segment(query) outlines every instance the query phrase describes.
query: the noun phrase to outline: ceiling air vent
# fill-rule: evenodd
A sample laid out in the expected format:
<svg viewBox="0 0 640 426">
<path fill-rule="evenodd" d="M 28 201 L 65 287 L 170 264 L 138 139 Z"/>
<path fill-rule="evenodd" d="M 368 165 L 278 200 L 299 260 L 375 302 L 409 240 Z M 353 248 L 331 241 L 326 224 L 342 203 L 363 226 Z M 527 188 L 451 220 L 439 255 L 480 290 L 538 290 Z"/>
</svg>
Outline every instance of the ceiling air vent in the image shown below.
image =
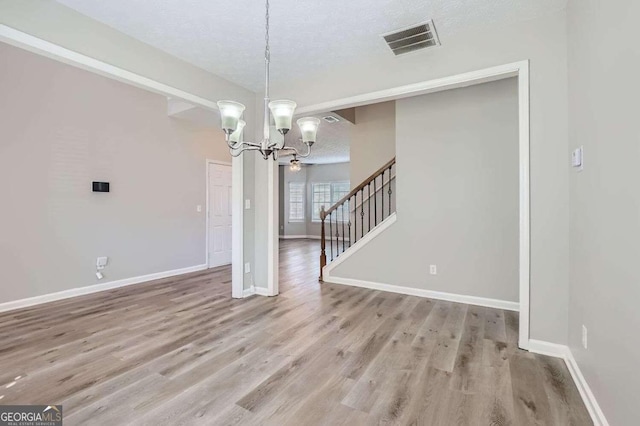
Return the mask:
<svg viewBox="0 0 640 426">
<path fill-rule="evenodd" d="M 328 116 L 324 116 L 323 119 L 324 120 L 329 123 L 335 123 L 340 121 L 337 117 L 330 115 Z"/>
<path fill-rule="evenodd" d="M 438 37 L 432 19 L 423 23 L 382 35 L 392 51 L 396 56 L 423 49 L 434 46 L 441 45 Z"/>
</svg>

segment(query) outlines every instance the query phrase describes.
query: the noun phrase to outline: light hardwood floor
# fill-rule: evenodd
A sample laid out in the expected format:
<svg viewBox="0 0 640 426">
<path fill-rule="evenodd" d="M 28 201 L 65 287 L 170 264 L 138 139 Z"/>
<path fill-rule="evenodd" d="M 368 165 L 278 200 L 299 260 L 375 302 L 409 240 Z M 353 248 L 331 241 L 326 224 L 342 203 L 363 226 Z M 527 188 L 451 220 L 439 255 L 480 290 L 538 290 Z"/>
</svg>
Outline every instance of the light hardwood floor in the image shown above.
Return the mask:
<svg viewBox="0 0 640 426">
<path fill-rule="evenodd" d="M 563 361 L 517 350 L 518 316 L 512 312 L 329 284 L 318 284 L 318 241 L 281 241 L 280 296 L 273 298 L 255 296 L 241 300 L 230 299 L 230 267 L 225 267 L 42 305 L 0 315 L 0 404 L 63 404 L 66 425 L 168 425 L 189 424 L 212 425 L 371 425 L 380 423 L 410 425 L 588 425 L 592 423 Z"/>
</svg>

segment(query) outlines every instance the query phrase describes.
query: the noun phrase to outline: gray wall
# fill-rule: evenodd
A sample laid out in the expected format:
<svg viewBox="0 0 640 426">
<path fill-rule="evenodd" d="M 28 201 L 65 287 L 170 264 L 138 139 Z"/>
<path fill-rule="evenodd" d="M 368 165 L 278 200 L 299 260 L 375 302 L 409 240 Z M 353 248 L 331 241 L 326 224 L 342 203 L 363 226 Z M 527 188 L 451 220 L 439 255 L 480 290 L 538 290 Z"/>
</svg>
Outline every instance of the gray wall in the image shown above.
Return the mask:
<svg viewBox="0 0 640 426">
<path fill-rule="evenodd" d="M 561 11 L 528 21 L 483 28 L 481 36 L 472 30 L 447 36 L 442 47 L 406 56 L 381 55 L 370 61 L 355 61 L 344 67 L 336 67 L 328 72 L 306 75 L 298 81 L 288 81 L 283 85 L 274 84 L 273 91 L 285 98 L 295 99 L 300 107 L 408 84 L 449 76 L 526 59 L 530 59 L 531 119 L 531 147 L 530 151 L 531 181 L 531 338 L 563 344 L 567 344 L 569 259 L 568 239 L 569 213 L 569 172 L 567 166 L 567 78 L 566 13 Z"/>
<path fill-rule="evenodd" d="M 349 182 L 349 177 L 350 163 L 338 163 L 333 164 L 304 165 L 301 171 L 297 172 L 291 172 L 287 166 L 280 166 L 283 178 L 280 183 L 281 192 L 285 195 L 281 205 L 281 209 L 283 213 L 284 225 L 284 232 L 279 233 L 284 236 L 298 236 L 302 235 L 311 236 L 321 236 L 321 227 L 320 223 L 311 221 L 312 213 L 311 207 L 312 195 L 312 183 L 341 182 Z M 305 222 L 288 222 L 288 216 L 289 194 L 288 190 L 289 182 L 306 182 Z"/>
<path fill-rule="evenodd" d="M 118 67 L 186 91 L 212 101 L 223 99 L 234 99 L 246 105 L 244 117 L 247 123 L 245 132 L 248 136 L 254 132 L 256 120 L 256 94 L 248 90 L 126 35 L 106 25 L 52 0 L 0 0 L 0 23 L 69 49 Z M 243 228 L 244 251 L 243 255 L 244 261 L 254 265 L 256 255 L 255 206 L 244 211 Z M 244 199 L 250 199 L 255 204 L 255 162 L 253 154 L 244 156 Z M 244 285 L 247 289 L 253 281 L 253 274 L 245 274 Z M 230 158 L 228 154 L 224 158 L 227 162 Z M 258 110 L 262 110 L 262 105 L 258 105 Z"/>
<path fill-rule="evenodd" d="M 94 274 L 96 256 L 110 256 L 103 282 L 205 264 L 205 159 L 229 160 L 222 133 L 215 129 L 206 129 L 166 116 L 167 101 L 165 97 L 139 89 L 0 43 L 0 133 L 0 181 L 5 183 L 0 219 L 3 225 L 0 243 L 0 303 L 99 283 Z M 91 184 L 94 180 L 111 182 L 111 193 L 91 193 Z M 196 205 L 203 205 L 203 212 L 196 212 Z"/>
<path fill-rule="evenodd" d="M 518 115 L 517 82 L 514 78 L 501 81 L 400 100 L 396 102 L 397 132 L 396 140 L 397 158 L 397 222 L 334 270 L 334 276 L 518 302 Z M 438 275 L 429 275 L 429 264 L 438 265 Z"/>
<path fill-rule="evenodd" d="M 638 96 L 640 92 L 640 51 L 638 47 L 640 2 L 629 0 L 597 1 L 592 0 L 571 0 L 568 11 L 569 57 L 569 150 L 584 144 L 585 159 L 583 172 L 571 171 L 571 261 L 569 343 L 577 362 L 611 425 L 638 425 L 638 386 L 640 379 L 636 366 L 640 356 L 640 345 L 636 334 L 640 327 L 640 272 L 637 267 L 640 251 L 640 192 L 637 185 L 640 180 L 640 132 L 638 128 Z M 588 328 L 588 349 L 582 349 L 581 330 L 583 324 Z"/>
<path fill-rule="evenodd" d="M 351 131 L 350 158 L 350 172 L 352 188 L 358 185 L 395 156 L 396 121 L 395 116 L 395 101 L 367 105 L 355 108 L 355 116 L 356 122 Z"/>
</svg>

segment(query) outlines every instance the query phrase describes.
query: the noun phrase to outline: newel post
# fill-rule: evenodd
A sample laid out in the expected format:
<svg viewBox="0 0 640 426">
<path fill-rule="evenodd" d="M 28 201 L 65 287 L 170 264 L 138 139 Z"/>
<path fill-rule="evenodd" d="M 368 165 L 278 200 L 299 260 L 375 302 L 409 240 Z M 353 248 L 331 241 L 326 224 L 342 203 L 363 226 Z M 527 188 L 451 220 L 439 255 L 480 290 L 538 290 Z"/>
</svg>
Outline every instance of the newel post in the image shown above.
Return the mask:
<svg viewBox="0 0 640 426">
<path fill-rule="evenodd" d="M 320 278 L 319 276 L 320 281 L 323 281 L 323 269 L 326 264 L 326 257 L 325 226 L 325 221 L 326 215 L 325 211 L 324 206 L 321 206 L 320 216 L 321 220 L 321 243 L 320 266 Z"/>
</svg>

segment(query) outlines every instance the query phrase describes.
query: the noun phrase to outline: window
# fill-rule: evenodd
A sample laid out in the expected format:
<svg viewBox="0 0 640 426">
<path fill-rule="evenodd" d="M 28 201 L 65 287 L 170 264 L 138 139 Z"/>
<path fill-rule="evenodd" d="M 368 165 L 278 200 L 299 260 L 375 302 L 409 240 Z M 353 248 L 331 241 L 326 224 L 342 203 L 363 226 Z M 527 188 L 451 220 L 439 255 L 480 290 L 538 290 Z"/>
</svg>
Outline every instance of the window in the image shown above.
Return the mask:
<svg viewBox="0 0 640 426">
<path fill-rule="evenodd" d="M 305 220 L 305 182 L 289 182 L 289 222 L 300 222 Z"/>
<path fill-rule="evenodd" d="M 350 189 L 350 182 L 336 182 L 332 183 L 318 183 L 312 184 L 312 221 L 320 221 L 320 213 L 322 206 L 326 210 L 332 206 L 349 193 Z M 348 201 L 337 214 L 337 220 L 343 220 L 343 216 L 347 221 L 348 211 Z"/>
<path fill-rule="evenodd" d="M 350 192 L 350 182 L 342 182 L 340 183 L 335 183 L 331 184 L 332 186 L 332 194 L 331 199 L 333 205 L 338 202 Z"/>
</svg>

